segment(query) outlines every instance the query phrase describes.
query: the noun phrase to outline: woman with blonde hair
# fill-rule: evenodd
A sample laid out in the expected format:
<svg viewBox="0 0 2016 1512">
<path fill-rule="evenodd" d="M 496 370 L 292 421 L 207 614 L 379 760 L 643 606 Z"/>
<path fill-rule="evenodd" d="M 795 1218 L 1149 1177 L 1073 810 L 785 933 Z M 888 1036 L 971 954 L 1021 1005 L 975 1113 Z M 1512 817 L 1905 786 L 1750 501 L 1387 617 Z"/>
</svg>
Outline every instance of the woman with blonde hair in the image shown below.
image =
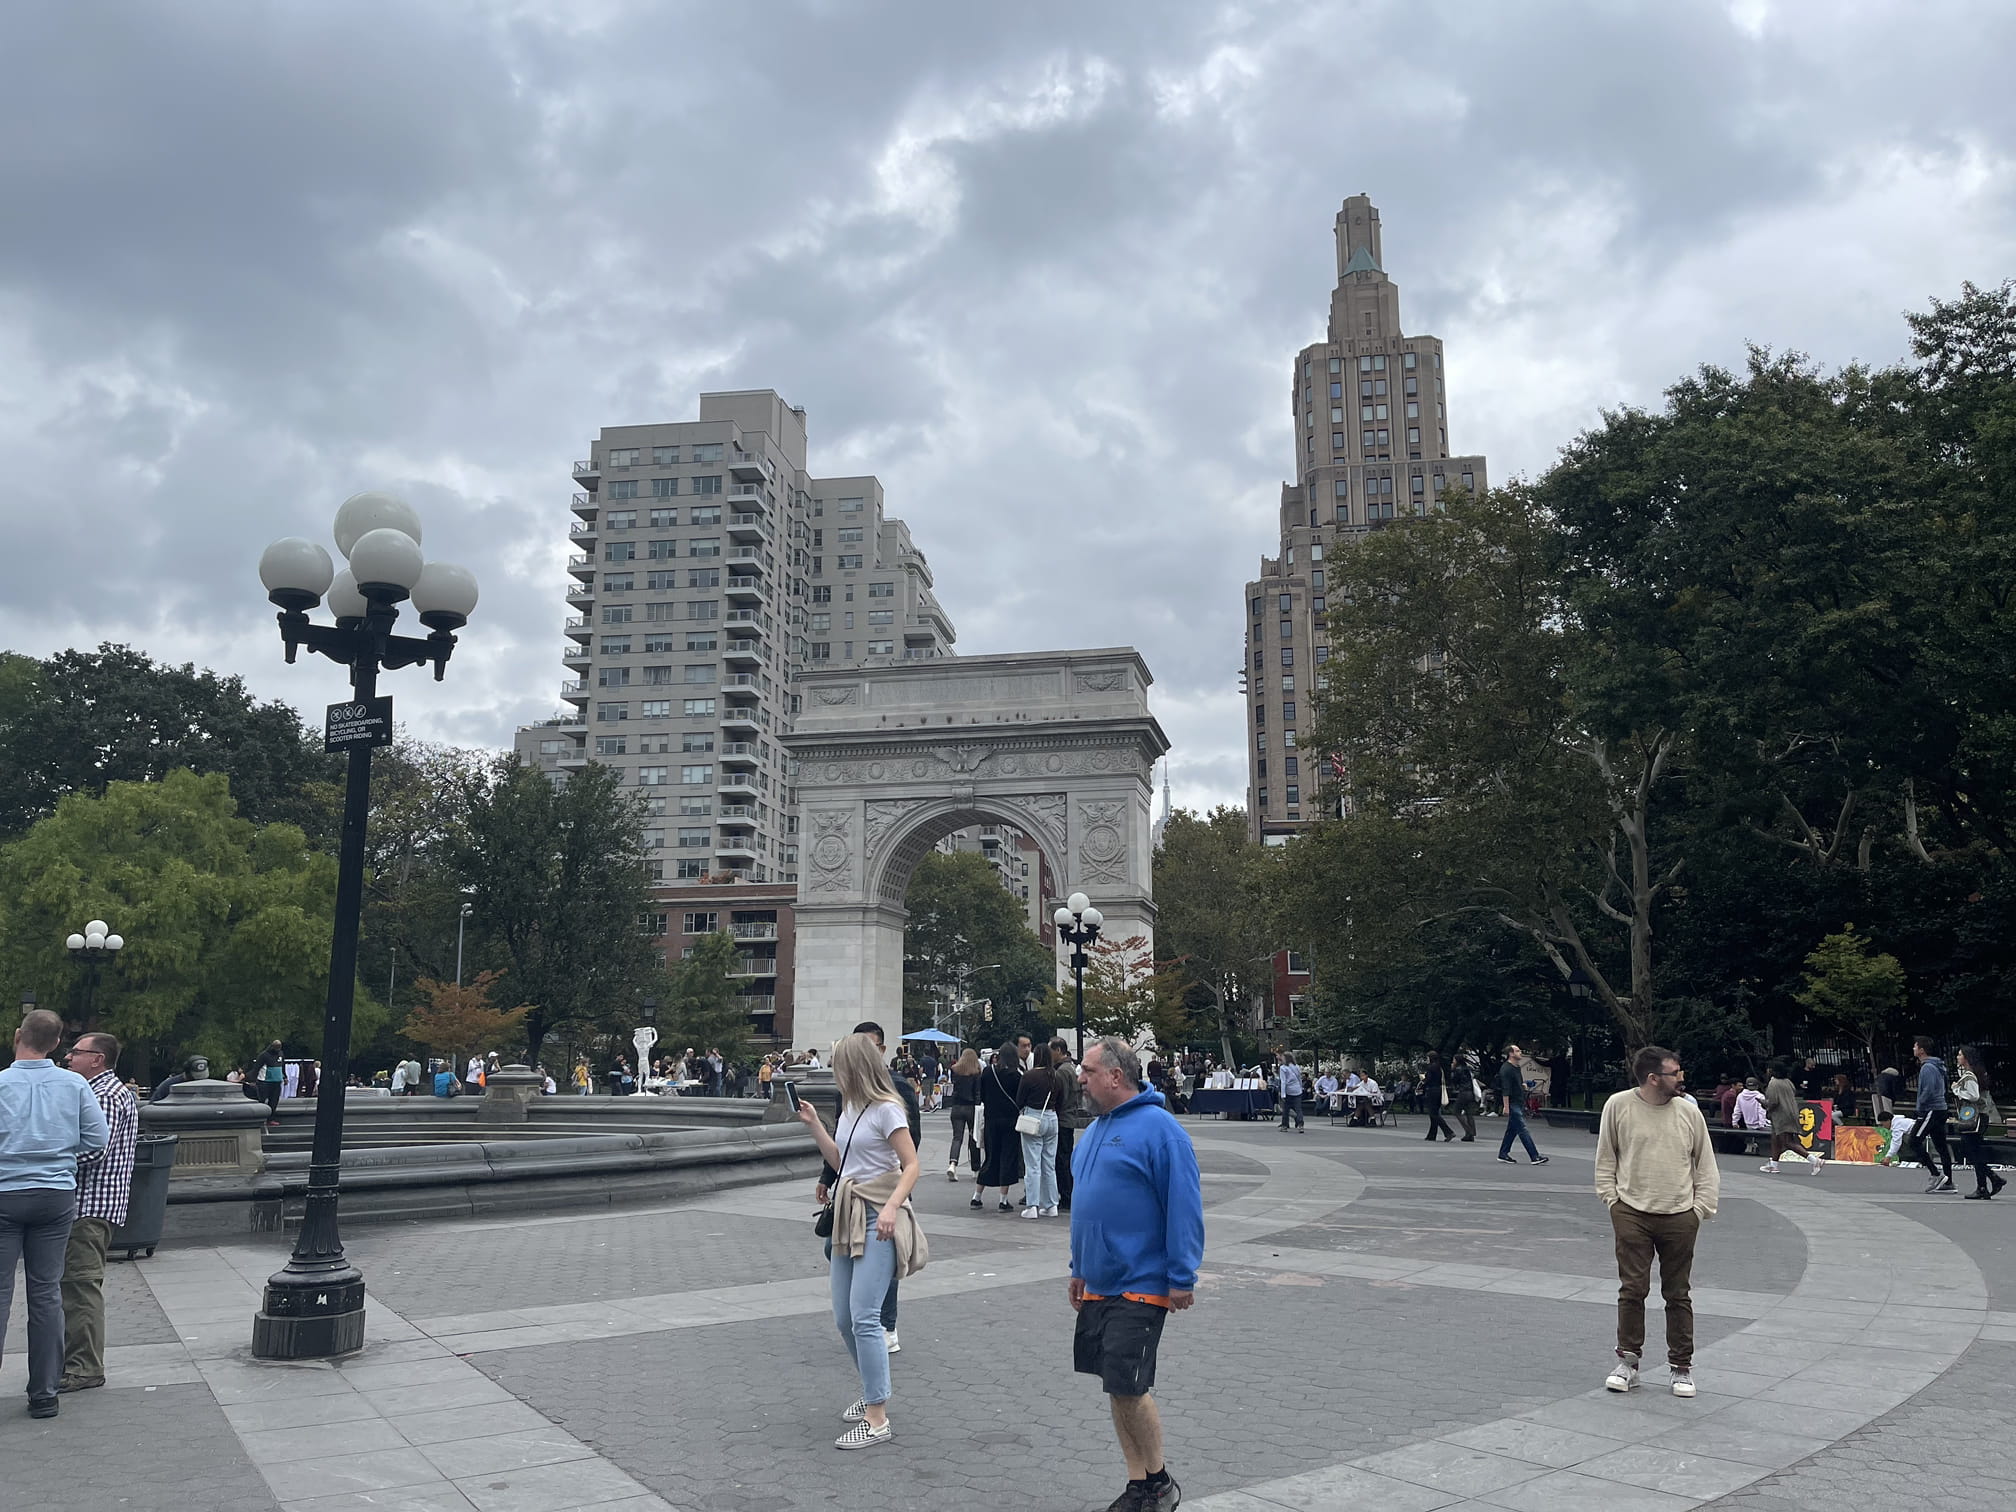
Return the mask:
<svg viewBox="0 0 2016 1512">
<path fill-rule="evenodd" d="M 968 1046 L 950 1069 L 950 1089 L 948 1100 L 951 1128 L 951 1141 L 946 1171 L 947 1179 L 956 1183 L 959 1179 L 958 1168 L 963 1152 L 974 1155 L 974 1168 L 978 1170 L 978 1147 L 974 1137 L 974 1125 L 981 1099 L 981 1066 L 976 1052 Z"/>
<path fill-rule="evenodd" d="M 904 1108 L 872 1035 L 857 1032 L 839 1042 L 831 1063 L 841 1096 L 841 1113 L 830 1136 L 811 1101 L 801 1101 L 798 1116 L 814 1136 L 823 1157 L 838 1174 L 832 1202 L 830 1281 L 835 1323 L 856 1365 L 861 1395 L 840 1416 L 852 1426 L 834 1442 L 840 1450 L 866 1449 L 894 1437 L 886 1406 L 891 1394 L 888 1349 L 882 1321 L 883 1302 L 893 1278 L 915 1274 L 928 1261 L 928 1246 L 908 1201 L 921 1169 Z"/>
</svg>

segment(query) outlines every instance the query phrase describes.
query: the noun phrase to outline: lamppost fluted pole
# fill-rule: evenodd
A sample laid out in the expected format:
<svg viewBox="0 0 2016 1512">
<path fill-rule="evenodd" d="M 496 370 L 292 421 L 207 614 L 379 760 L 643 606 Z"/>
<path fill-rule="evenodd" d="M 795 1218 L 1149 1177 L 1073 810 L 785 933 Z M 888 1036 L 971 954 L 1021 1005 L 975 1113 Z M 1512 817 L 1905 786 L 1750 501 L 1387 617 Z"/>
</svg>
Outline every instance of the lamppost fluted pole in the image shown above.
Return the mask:
<svg viewBox="0 0 2016 1512">
<path fill-rule="evenodd" d="M 1073 892 L 1064 906 L 1056 910 L 1053 919 L 1060 936 L 1074 948 L 1069 961 L 1073 967 L 1076 1032 L 1076 1061 L 1082 1066 L 1084 1054 L 1084 1022 L 1083 977 L 1088 960 L 1087 950 L 1099 937 L 1104 915 L 1092 906 L 1084 892 Z"/>
<path fill-rule="evenodd" d="M 301 1225 L 287 1266 L 268 1278 L 253 1333 L 254 1356 L 279 1359 L 321 1358 L 353 1352 L 363 1346 L 365 1279 L 345 1255 L 338 1224 L 338 1196 L 360 921 L 372 750 L 392 742 L 391 702 L 376 693 L 379 671 L 431 663 L 438 681 L 478 595 L 474 578 L 465 569 L 421 559 L 419 518 L 406 504 L 386 494 L 364 493 L 348 499 L 336 515 L 335 540 L 350 561 L 350 570 L 337 575 L 324 549 L 300 537 L 275 542 L 261 558 L 260 575 L 275 605 L 288 663 L 304 647 L 348 667 L 353 699 L 329 708 L 324 749 L 346 752 L 347 768 L 321 1054 L 322 1073 Z M 423 638 L 393 634 L 401 603 L 409 598 L 432 633 Z M 313 624 L 307 616 L 327 593 L 335 625 Z"/>
</svg>

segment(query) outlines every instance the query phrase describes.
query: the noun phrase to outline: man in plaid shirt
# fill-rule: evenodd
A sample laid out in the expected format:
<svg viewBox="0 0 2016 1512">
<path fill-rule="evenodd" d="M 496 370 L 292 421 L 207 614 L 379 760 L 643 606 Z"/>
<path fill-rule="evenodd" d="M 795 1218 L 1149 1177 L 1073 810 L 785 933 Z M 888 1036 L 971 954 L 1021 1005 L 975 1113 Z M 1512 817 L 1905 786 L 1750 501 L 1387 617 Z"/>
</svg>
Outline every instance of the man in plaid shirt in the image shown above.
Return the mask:
<svg viewBox="0 0 2016 1512">
<path fill-rule="evenodd" d="M 104 1386 L 105 1319 L 103 1290 L 107 1250 L 112 1229 L 126 1220 L 138 1131 L 138 1101 L 115 1073 L 120 1042 L 107 1032 L 81 1034 L 67 1057 L 68 1069 L 85 1078 L 101 1106 L 110 1136 L 105 1149 L 80 1161 L 77 1215 L 70 1232 L 62 1282 L 66 1353 L 58 1392 L 66 1393 Z"/>
</svg>

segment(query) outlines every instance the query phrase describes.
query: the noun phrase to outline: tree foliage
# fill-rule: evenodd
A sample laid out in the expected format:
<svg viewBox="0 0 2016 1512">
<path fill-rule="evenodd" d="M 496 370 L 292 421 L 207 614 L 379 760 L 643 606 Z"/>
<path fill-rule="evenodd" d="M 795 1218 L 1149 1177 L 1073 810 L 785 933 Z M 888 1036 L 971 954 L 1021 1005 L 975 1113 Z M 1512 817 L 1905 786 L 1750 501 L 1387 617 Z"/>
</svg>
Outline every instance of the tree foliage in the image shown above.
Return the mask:
<svg viewBox="0 0 2016 1512">
<path fill-rule="evenodd" d="M 1054 983 L 1054 961 L 1030 929 L 1023 902 L 1006 891 L 993 864 L 977 852 L 928 852 L 919 862 L 906 891 L 905 1031 L 932 1026 L 938 1007 L 986 1000 L 994 1014 L 985 1026 L 968 1022 L 960 1033 L 979 1042 L 1035 1024 L 1027 1005 L 1042 1000 Z"/>
<path fill-rule="evenodd" d="M 224 774 L 241 816 L 256 824 L 289 822 L 319 841 L 334 835 L 339 767 L 307 734 L 296 711 L 281 702 L 256 703 L 240 679 L 194 668 L 164 666 L 132 648 L 106 642 L 95 651 L 64 650 L 41 662 L 9 653 L 0 667 L 0 838 L 18 835 L 69 794 L 100 795 L 110 783 L 155 781 L 178 769 Z"/>
<path fill-rule="evenodd" d="M 258 825 L 238 816 L 224 775 L 172 771 L 156 782 L 111 782 L 100 797 L 77 793 L 61 798 L 55 813 L 0 850 L 0 955 L 10 980 L 37 987 L 44 1001 L 83 1018 L 83 999 L 63 941 L 91 918 L 104 918 L 127 942 L 114 963 L 102 969 L 89 1021 L 118 1035 L 131 1049 L 130 1074 L 146 1076 L 150 1060 L 163 1053 L 205 1052 L 221 1067 L 244 1062 L 259 1046 L 276 1037 L 302 1050 L 319 1050 L 334 904 L 335 859 L 311 848 L 298 828 L 285 824 Z M 385 1018 L 381 1005 L 360 990 L 354 1019 L 356 1040 L 368 1038 Z"/>
<path fill-rule="evenodd" d="M 490 992 L 504 973 L 486 970 L 463 985 L 423 977 L 414 985 L 422 1000 L 406 1014 L 399 1032 L 408 1040 L 450 1060 L 451 1067 L 459 1065 L 463 1054 L 480 1054 L 506 1047 L 516 1047 L 531 1009 L 528 1004 L 509 1009 L 491 1007 Z"/>
<path fill-rule="evenodd" d="M 661 1016 L 666 1050 L 681 1054 L 688 1046 L 704 1053 L 717 1047 L 731 1060 L 747 1053 L 753 1023 L 735 973 L 740 966 L 740 947 L 732 935 L 724 929 L 696 940 L 692 955 L 670 966 Z"/>
<path fill-rule="evenodd" d="M 1226 1065 L 1235 1062 L 1235 1036 L 1243 1038 L 1255 1028 L 1255 1015 L 1269 983 L 1272 956 L 1280 941 L 1264 903 L 1270 858 L 1249 837 L 1243 812 L 1222 806 L 1205 817 L 1181 810 L 1171 815 L 1154 860 L 1154 894 L 1157 905 L 1156 953 L 1161 963 L 1166 991 L 1185 1009 L 1193 997 L 1203 998 Z"/>
<path fill-rule="evenodd" d="M 623 788 L 617 770 L 592 762 L 558 789 L 542 774 L 507 755 L 462 773 L 442 849 L 446 873 L 470 898 L 476 945 L 485 964 L 506 965 L 529 1008 L 524 1027 L 528 1055 L 537 1058 L 545 1038 L 557 1031 L 600 1032 L 630 1027 L 645 995 L 663 996 L 664 970 L 643 927 L 650 892 L 642 852 L 642 808 Z"/>
</svg>

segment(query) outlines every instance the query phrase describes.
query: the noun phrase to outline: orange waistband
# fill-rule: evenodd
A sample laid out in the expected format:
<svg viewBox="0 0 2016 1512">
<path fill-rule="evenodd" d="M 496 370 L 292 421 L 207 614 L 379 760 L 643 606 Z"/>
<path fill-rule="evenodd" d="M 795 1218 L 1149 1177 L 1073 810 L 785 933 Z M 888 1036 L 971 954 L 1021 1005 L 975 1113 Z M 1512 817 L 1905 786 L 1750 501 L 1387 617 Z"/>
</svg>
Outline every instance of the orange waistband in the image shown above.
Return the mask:
<svg viewBox="0 0 2016 1512">
<path fill-rule="evenodd" d="M 1134 1293 L 1121 1293 L 1122 1299 L 1169 1309 L 1172 1305 L 1171 1299 L 1165 1295 L 1154 1295 Z M 1104 1295 L 1085 1293 L 1083 1300 L 1087 1301 L 1108 1300 Z"/>
</svg>

